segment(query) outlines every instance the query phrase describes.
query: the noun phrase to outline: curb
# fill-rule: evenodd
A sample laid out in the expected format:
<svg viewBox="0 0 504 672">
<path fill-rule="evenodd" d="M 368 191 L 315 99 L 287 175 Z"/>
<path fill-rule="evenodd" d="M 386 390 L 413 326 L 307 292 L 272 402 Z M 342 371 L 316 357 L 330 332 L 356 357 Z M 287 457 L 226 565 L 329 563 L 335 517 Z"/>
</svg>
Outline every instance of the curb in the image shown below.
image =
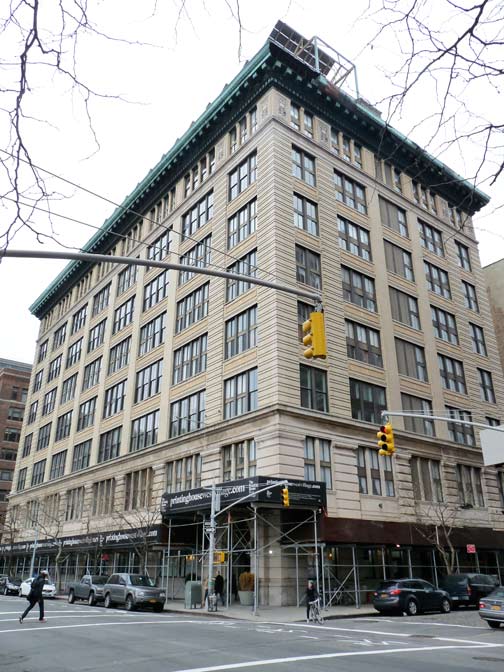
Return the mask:
<svg viewBox="0 0 504 672">
<path fill-rule="evenodd" d="M 190 611 L 170 608 L 165 608 L 163 612 L 185 615 L 198 615 L 198 617 L 216 618 L 220 620 L 226 619 L 227 620 L 253 621 L 260 618 L 268 618 L 259 613 L 253 618 L 245 618 L 241 616 L 234 616 L 221 612 L 208 612 L 203 609 Z M 360 618 L 374 616 L 372 612 L 367 613 L 345 614 L 334 614 L 324 615 L 324 621 L 334 620 Z M 305 622 L 305 618 L 299 618 L 298 620 L 288 621 L 281 621 L 284 622 L 301 623 Z"/>
</svg>

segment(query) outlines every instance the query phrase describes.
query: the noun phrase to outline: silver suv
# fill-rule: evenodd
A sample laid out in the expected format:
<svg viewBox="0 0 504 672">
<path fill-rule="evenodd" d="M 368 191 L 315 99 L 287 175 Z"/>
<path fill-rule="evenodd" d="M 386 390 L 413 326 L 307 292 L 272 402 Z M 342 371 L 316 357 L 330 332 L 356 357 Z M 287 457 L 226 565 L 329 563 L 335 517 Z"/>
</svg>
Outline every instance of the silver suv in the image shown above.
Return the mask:
<svg viewBox="0 0 504 672">
<path fill-rule="evenodd" d="M 128 611 L 132 611 L 141 606 L 151 606 L 155 612 L 162 612 L 166 596 L 164 589 L 156 588 L 152 579 L 146 575 L 125 573 L 118 573 L 111 576 L 103 588 L 104 602 L 104 606 L 108 608 L 117 605 L 124 605 Z"/>
</svg>

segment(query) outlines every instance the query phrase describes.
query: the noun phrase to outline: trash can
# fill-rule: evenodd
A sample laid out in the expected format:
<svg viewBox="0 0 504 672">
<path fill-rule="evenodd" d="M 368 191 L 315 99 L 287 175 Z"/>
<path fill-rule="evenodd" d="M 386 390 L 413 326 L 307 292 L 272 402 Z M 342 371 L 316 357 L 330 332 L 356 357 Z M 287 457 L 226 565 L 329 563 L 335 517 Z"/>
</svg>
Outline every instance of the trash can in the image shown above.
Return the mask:
<svg viewBox="0 0 504 672">
<path fill-rule="evenodd" d="M 185 585 L 185 608 L 195 608 L 201 606 L 202 596 L 202 585 L 200 581 L 187 581 Z"/>
</svg>

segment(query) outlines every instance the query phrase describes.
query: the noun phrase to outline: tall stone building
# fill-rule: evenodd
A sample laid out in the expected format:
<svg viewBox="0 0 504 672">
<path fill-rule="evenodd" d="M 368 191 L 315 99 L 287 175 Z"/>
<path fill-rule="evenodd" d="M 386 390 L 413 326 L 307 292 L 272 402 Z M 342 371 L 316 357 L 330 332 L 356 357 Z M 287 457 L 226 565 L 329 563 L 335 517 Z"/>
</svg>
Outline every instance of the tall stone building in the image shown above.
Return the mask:
<svg viewBox="0 0 504 672">
<path fill-rule="evenodd" d="M 0 539 L 7 537 L 4 533 L 4 523 L 7 506 L 7 501 L 11 488 L 23 418 L 25 405 L 28 393 L 31 370 L 31 365 L 16 361 L 5 359 L 0 359 Z"/>
<path fill-rule="evenodd" d="M 497 341 L 499 352 L 501 366 L 504 371 L 504 258 L 483 268 L 483 271 L 486 282 Z"/>
<path fill-rule="evenodd" d="M 10 512 L 19 525 L 18 543 L 8 550 L 16 556 L 18 573 L 25 573 L 36 528 L 46 516 L 47 544 L 38 547 L 37 562 L 51 564 L 55 537 L 71 548 L 62 574 L 71 578 L 92 563 L 107 571 L 148 567 L 175 594 L 187 573 L 201 574 L 208 506 L 195 511 L 188 504 L 204 497 L 198 487 L 265 476 L 326 484 L 328 500 L 313 509 L 259 504 L 254 509 L 255 540 L 248 506 L 223 521 L 218 547 L 229 551 L 218 561 L 240 569 L 251 567 L 258 577 L 261 603 L 294 602 L 307 574 L 315 573 L 332 600 L 341 586 L 362 601 L 383 577 L 419 575 L 435 581 L 444 569 L 433 545 L 432 525 L 455 524 L 451 540 L 457 548 L 456 568 L 498 574 L 504 569 L 504 477 L 501 470 L 483 467 L 477 431 L 459 420 L 499 423 L 504 399 L 503 377 L 471 217 L 489 198 L 388 125 L 370 105 L 347 94 L 341 84 L 352 68 L 328 47 L 308 41 L 280 22 L 266 43 L 90 240 L 84 251 L 195 265 L 272 280 L 323 297 L 329 358 L 312 362 L 304 358 L 301 326 L 315 301 L 249 283 L 183 271 L 72 261 L 30 308 L 41 324 Z M 375 440 L 383 409 L 444 415 L 449 422 L 411 417 L 394 419 L 396 457 L 379 457 Z M 181 497 L 189 516 L 166 517 L 161 529 L 148 518 L 149 506 L 158 511 L 163 493 L 196 490 Z M 150 552 L 144 559 L 128 530 L 147 529 Z"/>
</svg>

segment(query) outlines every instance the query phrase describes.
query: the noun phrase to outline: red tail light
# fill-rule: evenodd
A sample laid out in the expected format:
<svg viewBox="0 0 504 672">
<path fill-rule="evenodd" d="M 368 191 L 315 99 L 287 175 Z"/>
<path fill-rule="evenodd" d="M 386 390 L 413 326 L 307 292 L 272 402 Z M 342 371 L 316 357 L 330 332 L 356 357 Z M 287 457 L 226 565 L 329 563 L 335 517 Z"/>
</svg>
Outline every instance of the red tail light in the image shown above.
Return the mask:
<svg viewBox="0 0 504 672">
<path fill-rule="evenodd" d="M 479 604 L 479 609 L 485 609 L 486 607 L 485 603 L 481 602 Z"/>
<path fill-rule="evenodd" d="M 390 595 L 399 595 L 401 592 L 401 590 L 399 589 L 394 589 L 389 592 Z"/>
</svg>

